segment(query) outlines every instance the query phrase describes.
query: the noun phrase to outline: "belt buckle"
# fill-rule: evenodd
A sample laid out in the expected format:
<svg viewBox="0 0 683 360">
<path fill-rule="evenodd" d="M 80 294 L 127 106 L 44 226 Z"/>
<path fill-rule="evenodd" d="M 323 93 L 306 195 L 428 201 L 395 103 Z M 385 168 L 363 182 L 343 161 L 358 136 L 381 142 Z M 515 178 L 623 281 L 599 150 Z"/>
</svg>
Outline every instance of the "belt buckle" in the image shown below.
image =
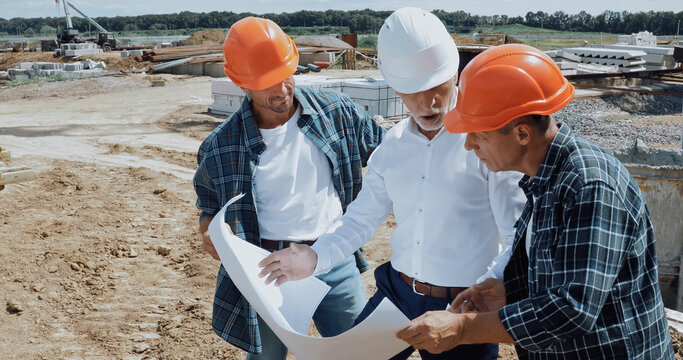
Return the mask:
<svg viewBox="0 0 683 360">
<path fill-rule="evenodd" d="M 415 286 L 416 282 L 416 278 L 414 277 L 413 276 L 412 285 L 412 289 L 414 293 L 419 295 L 421 296 L 425 296 L 425 294 L 423 294 L 417 291 Z"/>
</svg>

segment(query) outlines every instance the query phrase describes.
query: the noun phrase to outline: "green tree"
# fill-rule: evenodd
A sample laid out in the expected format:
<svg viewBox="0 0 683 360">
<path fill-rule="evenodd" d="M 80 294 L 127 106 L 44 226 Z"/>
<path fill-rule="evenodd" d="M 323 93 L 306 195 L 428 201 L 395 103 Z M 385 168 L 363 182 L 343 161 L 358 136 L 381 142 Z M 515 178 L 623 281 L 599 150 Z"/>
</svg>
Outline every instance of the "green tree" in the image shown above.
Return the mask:
<svg viewBox="0 0 683 360">
<path fill-rule="evenodd" d="M 131 32 L 132 31 L 137 31 L 138 29 L 137 25 L 132 23 L 128 23 L 123 27 L 123 31 Z"/>
<path fill-rule="evenodd" d="M 56 33 L 56 29 L 53 27 L 49 25 L 43 25 L 40 29 L 40 34 L 44 36 L 47 35 L 53 35 Z"/>
</svg>

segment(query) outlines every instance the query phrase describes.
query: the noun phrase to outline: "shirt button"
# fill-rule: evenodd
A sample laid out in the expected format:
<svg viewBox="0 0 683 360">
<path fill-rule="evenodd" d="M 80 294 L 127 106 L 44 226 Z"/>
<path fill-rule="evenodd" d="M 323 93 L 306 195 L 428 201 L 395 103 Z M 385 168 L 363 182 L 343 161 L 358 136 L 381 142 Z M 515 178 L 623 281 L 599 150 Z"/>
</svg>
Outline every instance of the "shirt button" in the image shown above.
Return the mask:
<svg viewBox="0 0 683 360">
<path fill-rule="evenodd" d="M 420 207 L 418 210 L 418 213 L 422 214 L 423 211 Z"/>
<path fill-rule="evenodd" d="M 421 177 L 421 180 L 425 180 L 426 178 L 425 174 L 424 176 L 423 174 Z"/>
<path fill-rule="evenodd" d="M 431 147 L 431 143 L 429 143 L 428 142 L 427 147 Z"/>
</svg>

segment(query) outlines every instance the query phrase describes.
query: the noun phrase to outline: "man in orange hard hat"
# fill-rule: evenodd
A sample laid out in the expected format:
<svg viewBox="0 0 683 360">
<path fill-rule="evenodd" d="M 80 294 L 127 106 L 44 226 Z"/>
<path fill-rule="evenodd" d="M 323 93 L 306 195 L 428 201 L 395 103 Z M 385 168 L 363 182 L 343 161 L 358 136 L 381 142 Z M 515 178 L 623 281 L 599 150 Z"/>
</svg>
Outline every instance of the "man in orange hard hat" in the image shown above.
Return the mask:
<svg viewBox="0 0 683 360">
<path fill-rule="evenodd" d="M 194 186 L 198 196 L 197 207 L 201 210 L 200 225 L 204 249 L 218 259 L 208 233 L 208 226 L 214 215 L 234 196 L 244 193 L 244 197 L 228 208 L 224 219 L 236 236 L 270 251 L 291 247 L 296 249 L 296 244 L 311 244 L 339 218 L 361 189 L 362 169 L 371 153 L 380 143 L 385 131 L 365 112 L 348 98 L 331 91 L 318 91 L 296 87 L 293 76 L 300 59 L 293 41 L 271 20 L 249 17 L 239 21 L 232 26 L 224 42 L 225 74 L 247 94 L 242 107 L 208 136 L 198 151 L 198 169 L 194 178 Z M 287 348 L 249 305 L 221 266 L 218 275 L 212 323 L 215 332 L 232 344 L 248 352 L 247 359 L 286 359 Z M 365 303 L 365 293 L 358 273 L 369 267 L 359 251 L 318 277 L 332 287 L 312 317 L 322 336 L 335 336 L 351 328 Z"/>
<path fill-rule="evenodd" d="M 457 296 L 450 311 L 430 312 L 414 320 L 412 325 L 396 335 L 419 349 L 440 353 L 460 344 L 494 342 L 514 343 L 521 359 L 673 359 L 673 351 L 658 283 L 654 233 L 647 207 L 637 184 L 625 168 L 614 156 L 572 132 L 566 124 L 556 124 L 550 116 L 569 103 L 574 95 L 574 88 L 563 76 L 551 58 L 537 49 L 524 45 L 503 45 L 484 51 L 462 71 L 457 106 L 446 116 L 445 125 L 449 132 L 468 133 L 465 147 L 475 152 L 491 171 L 518 170 L 526 175 L 519 183 L 529 200 L 518 223 L 511 257 L 504 271 L 504 279 L 472 286 Z"/>
</svg>

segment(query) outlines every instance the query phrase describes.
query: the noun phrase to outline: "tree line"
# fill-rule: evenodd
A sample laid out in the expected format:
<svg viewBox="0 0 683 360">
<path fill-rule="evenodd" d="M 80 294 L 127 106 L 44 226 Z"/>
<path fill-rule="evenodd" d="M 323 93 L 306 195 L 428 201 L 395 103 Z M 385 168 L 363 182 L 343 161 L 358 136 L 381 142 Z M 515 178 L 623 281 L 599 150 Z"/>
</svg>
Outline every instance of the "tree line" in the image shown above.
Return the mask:
<svg viewBox="0 0 683 360">
<path fill-rule="evenodd" d="M 584 11 L 577 14 L 568 14 L 561 11 L 550 13 L 541 11 L 528 13 L 524 16 L 493 15 L 489 16 L 475 15 L 462 11 L 450 12 L 437 10 L 433 11 L 446 25 L 453 26 L 455 30 L 460 32 L 480 26 L 492 26 L 514 24 L 520 24 L 532 27 L 565 31 L 620 33 L 627 34 L 647 30 L 657 35 L 665 35 L 676 34 L 679 20 L 683 18 L 683 12 L 663 11 L 653 11 L 632 13 L 625 11 L 620 12 L 608 10 L 594 16 Z M 213 28 L 228 28 L 239 19 L 257 14 L 212 11 L 208 13 L 199 13 L 184 11 L 179 13 L 154 15 L 99 17 L 93 19 L 111 32 Z M 351 11 L 328 10 L 324 11 L 301 11 L 277 14 L 271 13 L 258 15 L 272 20 L 284 27 L 343 27 L 354 33 L 377 33 L 385 19 L 390 15 L 391 11 L 377 11 L 367 9 Z M 0 35 L 48 36 L 53 34 L 65 25 L 64 17 L 46 17 L 44 18 L 16 18 L 8 19 L 0 18 Z M 82 32 L 94 30 L 84 18 L 73 17 L 72 21 L 75 28 Z"/>
</svg>

